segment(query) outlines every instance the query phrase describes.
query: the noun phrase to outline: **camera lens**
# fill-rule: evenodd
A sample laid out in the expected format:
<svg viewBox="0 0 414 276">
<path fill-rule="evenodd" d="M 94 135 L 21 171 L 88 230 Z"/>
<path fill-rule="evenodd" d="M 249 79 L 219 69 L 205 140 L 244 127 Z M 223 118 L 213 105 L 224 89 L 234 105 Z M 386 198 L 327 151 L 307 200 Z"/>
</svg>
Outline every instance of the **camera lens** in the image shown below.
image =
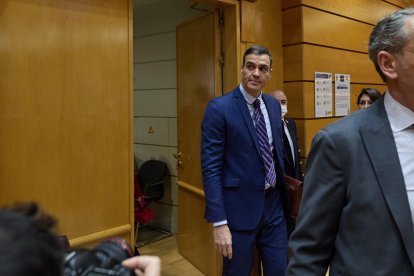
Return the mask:
<svg viewBox="0 0 414 276">
<path fill-rule="evenodd" d="M 70 250 L 66 253 L 65 257 L 64 268 L 64 276 L 73 276 L 84 275 L 84 272 L 88 270 L 89 267 L 95 267 L 99 265 L 97 258 L 92 254 L 89 250 L 80 248 L 81 249 Z"/>
<path fill-rule="evenodd" d="M 91 250 L 81 248 L 70 250 L 66 253 L 64 267 L 64 276 L 99 276 L 101 275 L 126 276 L 136 275 L 131 270 L 121 265 L 122 261 L 133 256 L 133 251 L 127 242 L 123 238 L 113 237 L 105 240 L 99 243 L 96 247 Z"/>
<path fill-rule="evenodd" d="M 122 261 L 133 256 L 133 251 L 127 242 L 123 239 L 118 237 L 113 237 L 115 238 L 110 238 L 103 241 L 97 245 L 94 249 L 95 255 L 100 262 L 100 267 L 105 268 L 110 268 L 118 264 L 122 263 Z"/>
</svg>

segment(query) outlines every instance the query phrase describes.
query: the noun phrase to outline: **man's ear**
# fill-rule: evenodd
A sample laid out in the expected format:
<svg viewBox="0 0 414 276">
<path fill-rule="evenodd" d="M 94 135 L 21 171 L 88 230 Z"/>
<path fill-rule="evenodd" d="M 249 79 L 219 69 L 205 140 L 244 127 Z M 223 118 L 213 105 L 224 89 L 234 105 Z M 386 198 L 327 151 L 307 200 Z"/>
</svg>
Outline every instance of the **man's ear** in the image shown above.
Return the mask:
<svg viewBox="0 0 414 276">
<path fill-rule="evenodd" d="M 398 75 L 396 68 L 396 57 L 392 54 L 385 51 L 380 51 L 377 55 L 377 61 L 380 68 L 383 73 L 387 78 L 391 79 L 395 79 L 399 76 Z"/>
</svg>

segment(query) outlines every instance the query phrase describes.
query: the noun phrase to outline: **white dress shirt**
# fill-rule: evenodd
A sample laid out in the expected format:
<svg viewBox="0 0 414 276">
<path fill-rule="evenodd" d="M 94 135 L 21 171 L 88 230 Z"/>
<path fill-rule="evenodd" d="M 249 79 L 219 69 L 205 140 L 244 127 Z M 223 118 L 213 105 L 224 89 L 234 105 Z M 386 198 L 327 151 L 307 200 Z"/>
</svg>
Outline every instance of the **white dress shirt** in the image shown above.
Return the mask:
<svg viewBox="0 0 414 276">
<path fill-rule="evenodd" d="M 414 225 L 414 112 L 397 102 L 387 91 L 384 98 L 384 105 L 391 127 L 396 145 L 400 163 L 402 170 L 410 208 L 413 223 Z"/>
</svg>

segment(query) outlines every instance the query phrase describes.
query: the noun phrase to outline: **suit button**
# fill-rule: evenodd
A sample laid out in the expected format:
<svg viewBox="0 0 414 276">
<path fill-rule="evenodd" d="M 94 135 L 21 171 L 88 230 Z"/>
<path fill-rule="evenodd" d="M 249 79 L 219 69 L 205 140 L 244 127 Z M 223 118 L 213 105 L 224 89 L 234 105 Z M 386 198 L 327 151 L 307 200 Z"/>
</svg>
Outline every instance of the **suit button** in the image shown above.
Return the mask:
<svg viewBox="0 0 414 276">
<path fill-rule="evenodd" d="M 265 187 L 261 187 L 260 190 L 260 191 L 264 191 L 265 189 Z"/>
</svg>

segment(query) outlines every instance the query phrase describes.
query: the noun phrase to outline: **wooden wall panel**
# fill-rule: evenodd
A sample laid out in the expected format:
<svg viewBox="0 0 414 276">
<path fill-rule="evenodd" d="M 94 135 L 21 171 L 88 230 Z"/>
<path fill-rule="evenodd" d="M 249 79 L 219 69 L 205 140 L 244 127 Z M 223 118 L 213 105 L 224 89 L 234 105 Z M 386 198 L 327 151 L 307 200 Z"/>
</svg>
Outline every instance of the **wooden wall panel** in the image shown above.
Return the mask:
<svg viewBox="0 0 414 276">
<path fill-rule="evenodd" d="M 311 82 L 305 82 L 299 81 L 297 82 L 289 82 L 285 83 L 285 87 L 284 91 L 288 99 L 288 117 L 298 119 L 310 118 L 314 118 L 314 84 Z"/>
<path fill-rule="evenodd" d="M 269 48 L 273 56 L 272 75 L 268 83 L 266 88 L 268 91 L 276 89 L 283 89 L 283 60 L 282 37 L 282 25 L 281 4 L 281 0 L 262 0 L 254 2 L 256 6 L 256 18 L 261 19 L 252 21 L 256 26 L 256 43 L 264 45 Z"/>
<path fill-rule="evenodd" d="M 290 44 L 307 43 L 315 44 L 367 53 L 367 48 L 368 38 L 373 26 L 372 25 L 348 19 L 340 16 L 303 6 L 298 7 L 286 10 L 283 14 L 283 44 L 286 45 Z M 298 27 L 297 22 L 302 22 L 302 27 Z"/>
<path fill-rule="evenodd" d="M 342 16 L 348 18 L 360 21 L 374 25 L 380 19 L 385 16 L 398 10 L 400 8 L 396 6 L 381 0 L 344 0 L 340 1 L 324 0 L 282 0 L 282 9 L 286 9 L 302 5 L 315 8 L 320 10 L 325 11 Z"/>
<path fill-rule="evenodd" d="M 411 0 L 406 1 L 408 0 L 383 0 L 383 1 L 388 3 L 393 4 L 401 8 L 410 7 L 414 6 L 414 2 L 413 4 Z M 410 4 L 406 2 L 411 2 Z"/>
<path fill-rule="evenodd" d="M 311 143 L 314 136 L 320 129 L 327 125 L 336 121 L 336 118 L 321 118 L 319 119 L 312 119 L 308 120 L 300 119 L 296 119 L 298 138 L 299 146 L 301 150 L 301 156 L 306 157 L 309 152 Z"/>
<path fill-rule="evenodd" d="M 267 85 L 266 90 L 268 91 L 283 88 L 283 61 L 282 38 L 282 25 L 281 4 L 281 0 L 259 0 L 261 1 L 242 3 L 241 8 L 248 7 L 248 12 L 241 12 L 241 40 L 241 57 L 244 53 L 245 49 L 246 49 L 253 44 L 259 44 L 268 48 L 271 52 L 273 56 L 272 75 Z M 243 40 L 243 35 L 248 38 L 248 42 Z M 254 17 L 252 14 L 252 10 L 254 10 Z M 246 2 L 246 0 L 241 0 L 241 2 Z M 255 33 L 250 33 L 252 29 Z M 255 41 L 250 41 L 254 37 Z"/>
<path fill-rule="evenodd" d="M 0 205 L 8 204 L 18 201 L 35 201 L 59 220 L 59 231 L 72 239 L 88 243 L 112 234 L 133 236 L 133 215 L 132 103 L 132 17 L 130 0 L 91 0 L 79 1 L 26 0 L 22 1 L 1 1 L 0 28 L 2 32 L 2 49 L 0 53 L 0 81 L 1 85 L 0 106 Z"/>
<path fill-rule="evenodd" d="M 256 12 L 255 7 L 256 7 L 255 3 L 248 1 L 241 1 L 241 19 L 242 17 L 241 26 L 241 41 L 254 43 L 256 40 L 256 33 L 254 21 L 255 23 L 256 19 L 255 21 Z"/>
<path fill-rule="evenodd" d="M 283 49 L 285 58 L 284 67 L 285 81 L 297 81 L 299 80 L 314 81 L 314 71 L 337 73 L 351 74 L 351 81 L 361 83 L 382 83 L 382 82 L 367 54 L 347 51 L 305 44 L 303 45 L 298 45 L 288 46 Z"/>
<path fill-rule="evenodd" d="M 304 41 L 303 34 L 303 28 L 304 28 L 302 19 L 303 17 L 303 6 L 296 6 L 296 7 L 282 11 L 282 16 L 282 40 L 283 46 L 294 44 L 302 43 Z"/>
<path fill-rule="evenodd" d="M 225 59 L 223 71 L 223 91 L 230 91 L 241 82 L 241 78 L 240 69 L 241 68 L 240 49 L 240 6 L 237 2 L 232 5 L 226 6 L 222 8 L 224 13 L 225 23 L 223 29 L 223 41 L 224 59 Z"/>
</svg>

